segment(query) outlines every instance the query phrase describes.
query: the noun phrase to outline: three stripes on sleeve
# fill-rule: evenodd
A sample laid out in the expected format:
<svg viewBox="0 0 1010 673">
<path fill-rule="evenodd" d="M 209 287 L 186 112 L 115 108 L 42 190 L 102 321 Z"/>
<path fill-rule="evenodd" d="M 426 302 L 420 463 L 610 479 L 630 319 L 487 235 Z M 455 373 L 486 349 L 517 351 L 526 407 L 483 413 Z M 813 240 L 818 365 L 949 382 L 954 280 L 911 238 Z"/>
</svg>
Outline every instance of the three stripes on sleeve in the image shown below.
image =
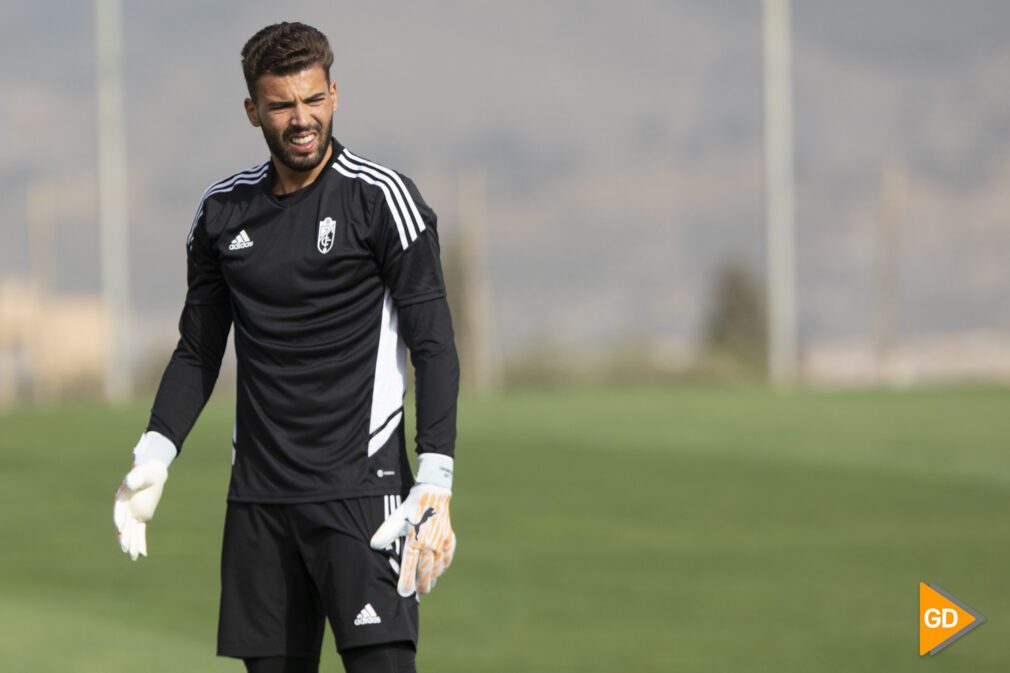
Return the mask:
<svg viewBox="0 0 1010 673">
<path fill-rule="evenodd" d="M 406 249 L 425 230 L 425 226 L 414 200 L 402 179 L 395 171 L 357 156 L 345 148 L 337 158 L 332 167 L 346 177 L 360 179 L 369 184 L 379 187 L 383 193 L 390 211 L 396 224 L 402 247 Z"/>
</svg>

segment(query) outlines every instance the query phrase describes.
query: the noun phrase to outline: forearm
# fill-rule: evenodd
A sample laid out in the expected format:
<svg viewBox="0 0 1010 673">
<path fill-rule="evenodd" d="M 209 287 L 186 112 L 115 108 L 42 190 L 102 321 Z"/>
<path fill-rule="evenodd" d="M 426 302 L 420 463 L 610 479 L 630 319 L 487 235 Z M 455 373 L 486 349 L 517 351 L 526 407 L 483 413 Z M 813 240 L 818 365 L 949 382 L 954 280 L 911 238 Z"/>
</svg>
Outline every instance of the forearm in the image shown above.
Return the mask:
<svg viewBox="0 0 1010 673">
<path fill-rule="evenodd" d="M 180 339 L 162 377 L 152 409 L 148 430 L 158 432 L 170 440 L 179 451 L 209 398 L 217 380 L 231 325 L 230 307 L 226 305 L 185 305 L 180 320 Z"/>
<path fill-rule="evenodd" d="M 444 297 L 403 307 L 399 311 L 401 333 L 410 352 L 415 374 L 416 425 L 417 453 L 438 453 L 453 457 L 455 448 L 457 399 L 459 388 L 459 364 L 448 305 Z"/>
</svg>

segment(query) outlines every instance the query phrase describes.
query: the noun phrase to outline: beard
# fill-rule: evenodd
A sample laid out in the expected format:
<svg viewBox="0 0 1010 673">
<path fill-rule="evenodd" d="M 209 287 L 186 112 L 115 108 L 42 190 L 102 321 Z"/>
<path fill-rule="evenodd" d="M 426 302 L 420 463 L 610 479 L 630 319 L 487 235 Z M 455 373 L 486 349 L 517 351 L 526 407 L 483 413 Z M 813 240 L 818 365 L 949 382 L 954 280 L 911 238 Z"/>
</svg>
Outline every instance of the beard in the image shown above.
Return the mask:
<svg viewBox="0 0 1010 673">
<path fill-rule="evenodd" d="M 330 146 L 332 131 L 332 116 L 324 129 L 321 125 L 290 128 L 284 131 L 273 132 L 268 130 L 265 126 L 261 126 L 264 138 L 272 155 L 288 168 L 294 171 L 306 172 L 315 169 L 323 160 Z M 293 151 L 285 141 L 306 132 L 317 132 L 317 148 L 309 155 L 299 154 Z"/>
</svg>

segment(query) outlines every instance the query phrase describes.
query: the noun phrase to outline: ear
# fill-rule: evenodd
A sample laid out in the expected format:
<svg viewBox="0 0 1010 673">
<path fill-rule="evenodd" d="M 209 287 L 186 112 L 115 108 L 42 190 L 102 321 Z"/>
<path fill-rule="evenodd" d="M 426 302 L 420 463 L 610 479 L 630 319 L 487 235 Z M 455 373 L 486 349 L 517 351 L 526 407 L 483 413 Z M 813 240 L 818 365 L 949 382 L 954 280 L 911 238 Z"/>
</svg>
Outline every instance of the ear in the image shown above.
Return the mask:
<svg viewBox="0 0 1010 673">
<path fill-rule="evenodd" d="M 244 105 L 247 117 L 252 126 L 256 127 L 260 127 L 260 122 L 254 102 L 249 98 L 244 99 Z"/>
<path fill-rule="evenodd" d="M 335 80 L 330 82 L 330 89 L 329 93 L 331 98 L 332 104 L 332 111 L 335 112 L 337 111 L 339 104 L 339 94 L 337 84 Z"/>
</svg>

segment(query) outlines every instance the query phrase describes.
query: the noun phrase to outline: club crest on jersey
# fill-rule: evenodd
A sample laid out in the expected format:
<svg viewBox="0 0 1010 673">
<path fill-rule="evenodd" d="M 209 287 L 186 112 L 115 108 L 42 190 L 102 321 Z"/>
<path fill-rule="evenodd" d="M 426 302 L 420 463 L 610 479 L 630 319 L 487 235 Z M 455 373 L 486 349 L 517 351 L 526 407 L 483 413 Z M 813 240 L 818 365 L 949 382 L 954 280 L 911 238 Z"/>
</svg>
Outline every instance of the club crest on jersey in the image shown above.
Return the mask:
<svg viewBox="0 0 1010 673">
<path fill-rule="evenodd" d="M 332 249 L 335 236 L 336 221 L 330 216 L 319 222 L 317 242 L 317 249 L 322 254 L 326 254 Z"/>
</svg>

